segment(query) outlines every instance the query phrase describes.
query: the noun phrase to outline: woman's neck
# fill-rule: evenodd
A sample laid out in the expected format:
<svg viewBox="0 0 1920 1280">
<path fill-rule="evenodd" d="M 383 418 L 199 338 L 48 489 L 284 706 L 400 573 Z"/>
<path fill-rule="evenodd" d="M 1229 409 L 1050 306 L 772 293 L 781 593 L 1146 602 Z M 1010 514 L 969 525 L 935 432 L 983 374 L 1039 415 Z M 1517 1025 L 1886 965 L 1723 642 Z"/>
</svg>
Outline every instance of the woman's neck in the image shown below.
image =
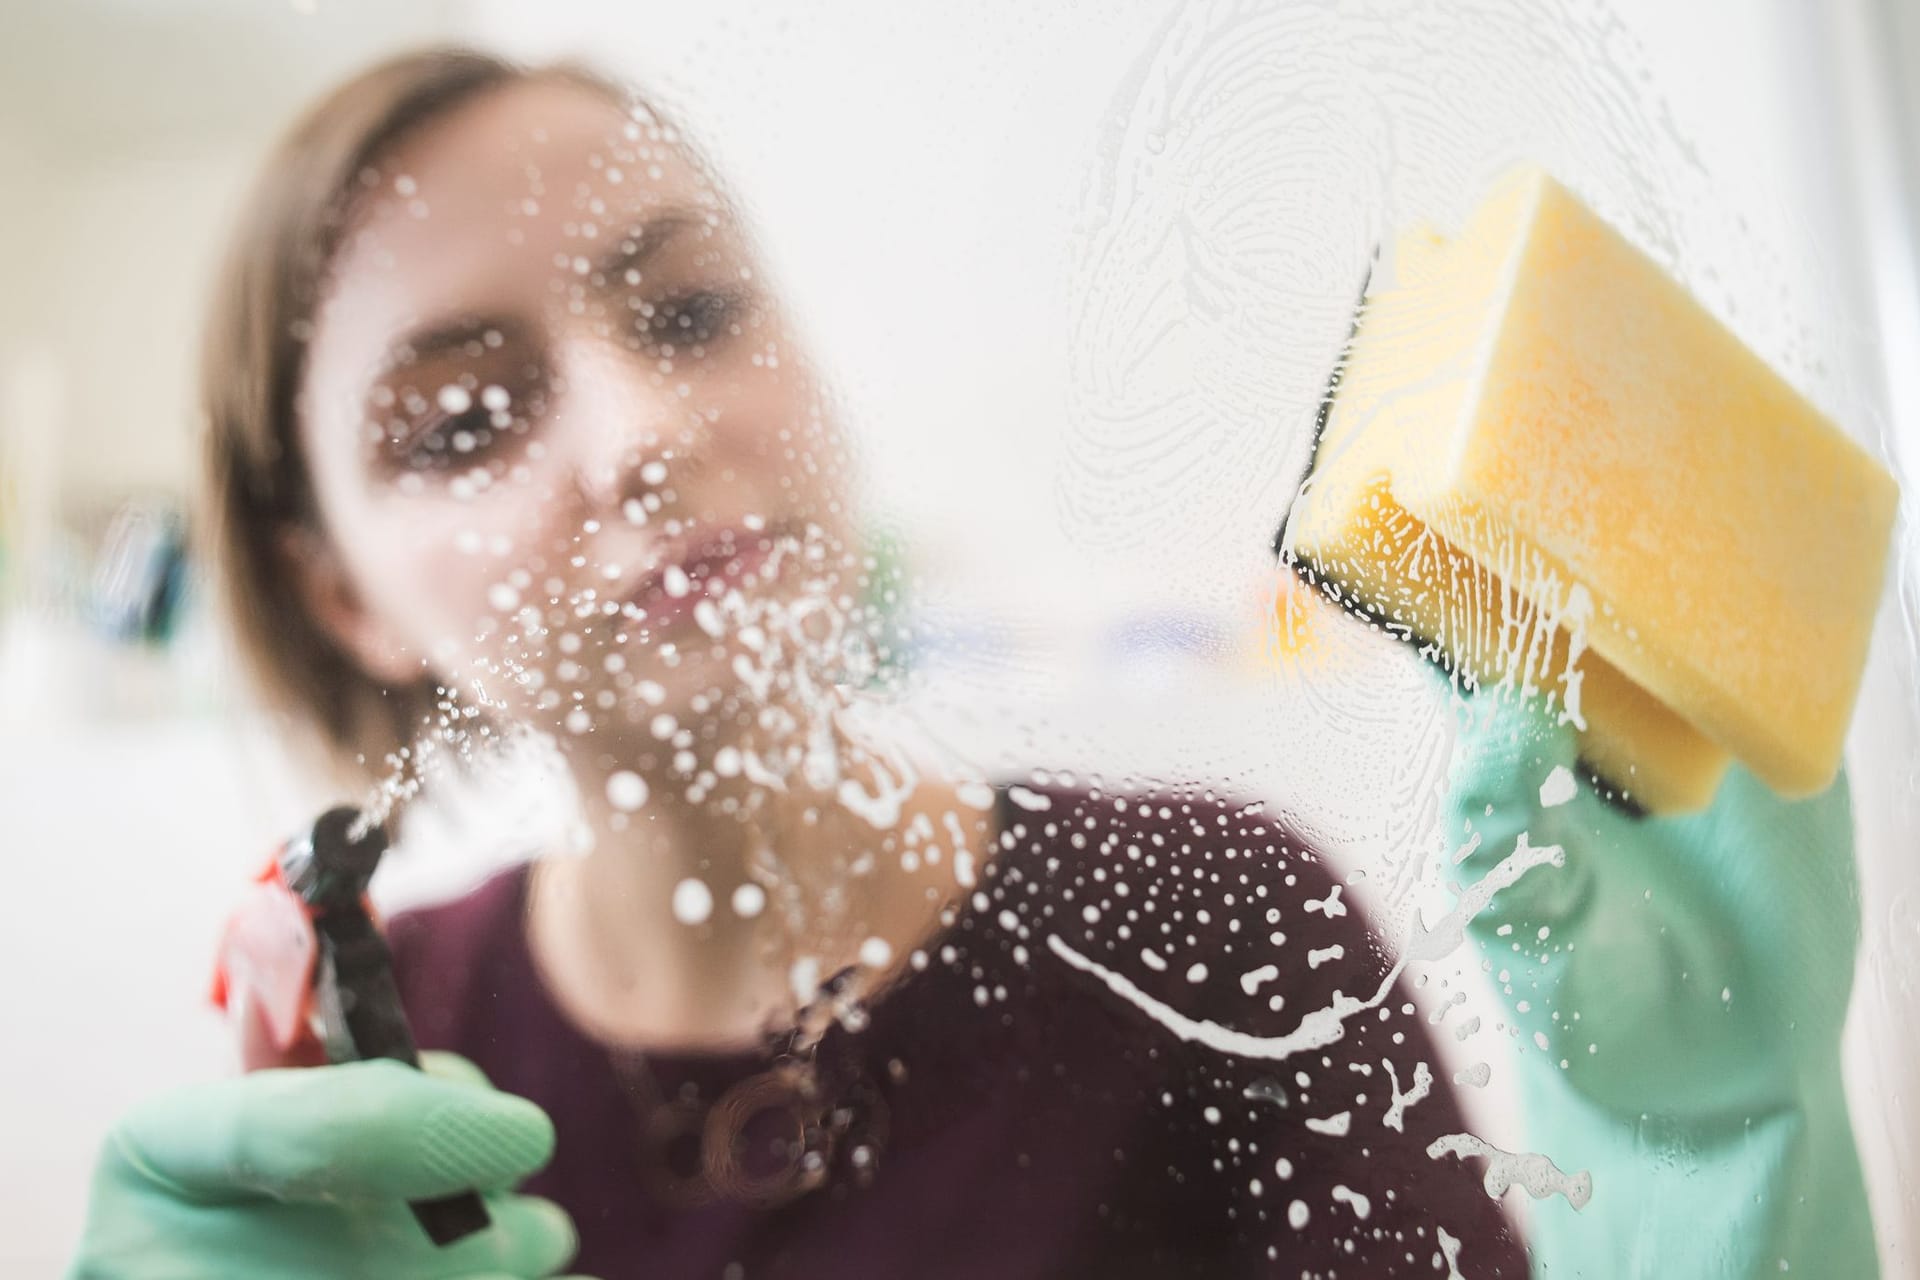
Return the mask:
<svg viewBox="0 0 1920 1280">
<path fill-rule="evenodd" d="M 724 1050 L 755 1046 L 813 994 L 813 984 L 856 964 L 876 983 L 887 978 L 936 927 L 957 883 L 949 867 L 901 857 L 901 840 L 917 818 L 943 832 L 942 844 L 954 844 L 949 813 L 971 814 L 968 855 L 977 863 L 986 857 L 985 816 L 959 806 L 949 784 L 923 780 L 908 797 L 898 821 L 885 831 L 824 795 L 804 801 L 762 794 L 750 817 L 707 801 L 697 806 L 656 794 L 639 813 L 622 813 L 604 802 L 589 805 L 588 820 L 596 838 L 589 854 L 545 859 L 534 867 L 527 926 L 530 948 L 553 1000 L 583 1030 L 603 1041 L 637 1047 Z"/>
</svg>

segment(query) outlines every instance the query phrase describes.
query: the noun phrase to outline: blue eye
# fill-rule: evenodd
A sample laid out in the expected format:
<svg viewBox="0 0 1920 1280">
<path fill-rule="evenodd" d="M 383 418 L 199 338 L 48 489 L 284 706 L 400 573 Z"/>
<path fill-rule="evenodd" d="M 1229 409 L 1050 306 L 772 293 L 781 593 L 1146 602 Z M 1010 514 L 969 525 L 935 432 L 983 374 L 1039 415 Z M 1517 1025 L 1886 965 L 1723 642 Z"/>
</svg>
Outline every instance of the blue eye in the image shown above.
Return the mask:
<svg viewBox="0 0 1920 1280">
<path fill-rule="evenodd" d="M 650 347 L 708 347 L 726 336 L 743 310 L 743 297 L 737 293 L 719 290 L 698 290 L 656 303 L 648 313 L 644 309 L 635 322 L 640 340 Z"/>
</svg>

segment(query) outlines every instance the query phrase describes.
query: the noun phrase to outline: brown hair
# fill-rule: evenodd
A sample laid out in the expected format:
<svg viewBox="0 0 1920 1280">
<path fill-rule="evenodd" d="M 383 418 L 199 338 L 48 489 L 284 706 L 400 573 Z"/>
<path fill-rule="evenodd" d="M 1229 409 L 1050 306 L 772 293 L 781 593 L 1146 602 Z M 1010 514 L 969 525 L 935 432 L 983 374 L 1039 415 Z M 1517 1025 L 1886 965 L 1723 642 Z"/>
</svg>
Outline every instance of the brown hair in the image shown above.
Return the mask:
<svg viewBox="0 0 1920 1280">
<path fill-rule="evenodd" d="M 428 676 L 408 687 L 389 687 L 370 676 L 312 617 L 287 559 L 286 534 L 302 530 L 324 538 L 324 525 L 299 440 L 297 406 L 315 307 L 360 193 L 377 177 L 376 164 L 407 134 L 482 95 L 513 84 L 542 79 L 574 82 L 630 107 L 636 100 L 611 82 L 572 65 L 531 70 L 471 49 L 435 48 L 396 56 L 345 82 L 308 109 L 271 153 L 238 222 L 216 290 L 204 343 L 201 381 L 206 422 L 204 532 L 240 655 L 271 704 L 313 724 L 338 764 L 370 772 L 407 745 L 434 709 L 439 692 Z"/>
</svg>

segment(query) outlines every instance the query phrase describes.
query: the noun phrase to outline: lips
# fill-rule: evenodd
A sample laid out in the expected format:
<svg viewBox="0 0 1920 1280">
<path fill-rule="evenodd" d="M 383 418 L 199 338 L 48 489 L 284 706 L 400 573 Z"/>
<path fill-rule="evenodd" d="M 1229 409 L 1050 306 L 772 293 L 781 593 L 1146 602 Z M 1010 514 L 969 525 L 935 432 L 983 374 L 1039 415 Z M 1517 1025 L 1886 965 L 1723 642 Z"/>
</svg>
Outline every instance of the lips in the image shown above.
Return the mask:
<svg viewBox="0 0 1920 1280">
<path fill-rule="evenodd" d="M 675 626 L 691 616 L 696 602 L 744 585 L 746 579 L 757 575 L 772 558 L 783 533 L 773 525 L 756 530 L 740 524 L 713 530 L 698 540 L 684 540 L 669 544 L 653 567 L 636 579 L 626 591 L 616 597 L 626 608 L 643 610 L 649 631 L 657 632 Z"/>
</svg>

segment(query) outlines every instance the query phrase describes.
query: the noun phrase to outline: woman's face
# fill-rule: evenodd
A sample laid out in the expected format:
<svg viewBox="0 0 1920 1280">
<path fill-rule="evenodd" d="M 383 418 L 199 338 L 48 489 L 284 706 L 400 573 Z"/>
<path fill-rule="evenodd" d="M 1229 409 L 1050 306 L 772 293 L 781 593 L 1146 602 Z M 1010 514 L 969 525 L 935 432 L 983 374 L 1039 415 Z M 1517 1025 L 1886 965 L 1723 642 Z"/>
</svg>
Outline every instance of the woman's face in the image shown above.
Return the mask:
<svg viewBox="0 0 1920 1280">
<path fill-rule="evenodd" d="M 322 617 L 378 678 L 397 683 L 428 673 L 469 701 L 476 693 L 615 768 L 692 770 L 690 755 L 752 717 L 741 684 L 765 690 L 768 621 L 790 622 L 819 601 L 844 604 L 856 576 L 840 498 L 842 454 L 728 207 L 682 153 L 671 129 L 630 117 L 599 93 L 561 81 L 531 81 L 493 92 L 424 127 L 370 173 L 316 316 L 301 400 L 302 434 L 337 582 Z"/>
</svg>

